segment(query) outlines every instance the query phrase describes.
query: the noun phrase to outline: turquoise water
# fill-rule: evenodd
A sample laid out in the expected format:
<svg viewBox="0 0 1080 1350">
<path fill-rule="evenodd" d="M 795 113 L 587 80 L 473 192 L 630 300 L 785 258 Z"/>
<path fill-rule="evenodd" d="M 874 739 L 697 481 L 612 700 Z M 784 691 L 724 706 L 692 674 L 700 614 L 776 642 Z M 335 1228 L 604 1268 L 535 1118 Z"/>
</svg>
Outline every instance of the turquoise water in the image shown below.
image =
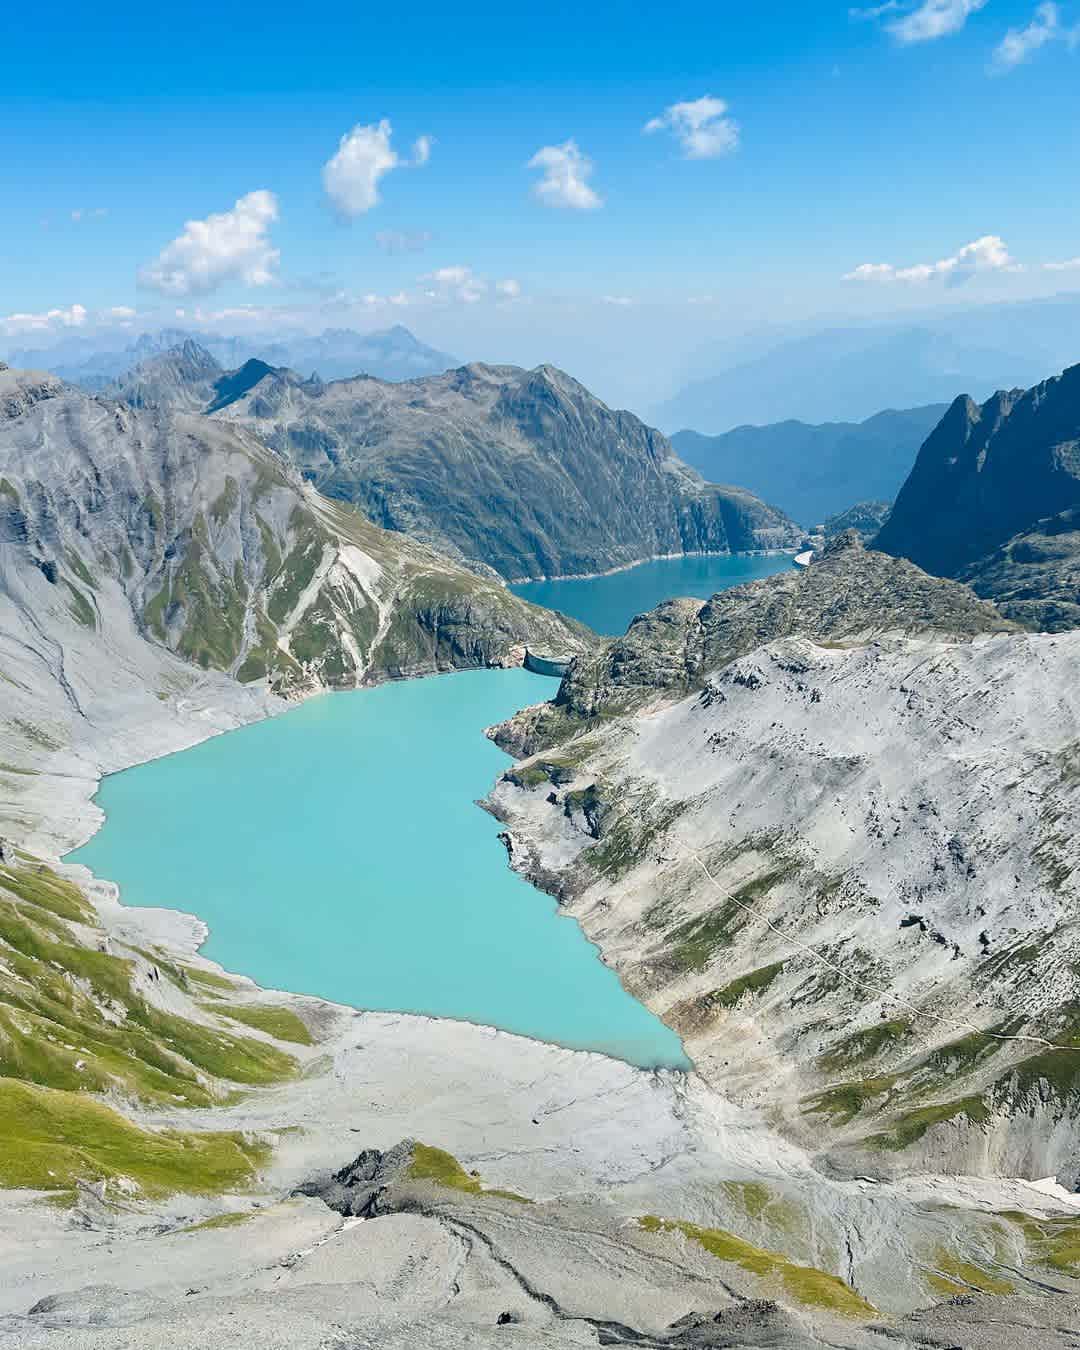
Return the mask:
<svg viewBox="0 0 1080 1350">
<path fill-rule="evenodd" d="M 707 599 L 717 591 L 791 568 L 791 556 L 707 555 L 655 560 L 604 577 L 518 583 L 509 588 L 528 601 L 567 613 L 605 636 L 623 634 L 634 616 L 648 611 L 663 601 L 677 596 Z"/>
<path fill-rule="evenodd" d="M 518 670 L 461 673 L 318 697 L 276 718 L 212 739 L 194 748 L 105 778 L 97 797 L 107 822 L 88 844 L 68 857 L 119 883 L 125 904 L 175 907 L 195 913 L 210 926 L 204 954 L 271 987 L 312 994 L 361 1008 L 424 1013 L 488 1024 L 565 1046 L 601 1051 L 643 1067 L 687 1065 L 678 1037 L 625 992 L 571 917 L 559 916 L 555 902 L 510 872 L 494 819 L 475 805 L 510 761 L 482 735 L 482 728 L 554 693 L 555 682 Z"/>
</svg>

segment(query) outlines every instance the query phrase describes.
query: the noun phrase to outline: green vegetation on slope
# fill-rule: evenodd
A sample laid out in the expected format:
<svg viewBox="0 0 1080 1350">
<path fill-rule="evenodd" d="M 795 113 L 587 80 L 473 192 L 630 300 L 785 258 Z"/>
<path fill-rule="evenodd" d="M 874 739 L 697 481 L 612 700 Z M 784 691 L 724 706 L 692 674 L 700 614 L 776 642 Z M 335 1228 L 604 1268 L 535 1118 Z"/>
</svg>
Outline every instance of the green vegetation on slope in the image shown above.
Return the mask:
<svg viewBox="0 0 1080 1350">
<path fill-rule="evenodd" d="M 703 1228 L 689 1222 L 645 1216 L 639 1220 L 640 1227 L 649 1233 L 678 1234 L 698 1244 L 718 1260 L 738 1265 L 742 1269 L 772 1283 L 778 1283 L 789 1297 L 802 1304 L 823 1308 L 843 1316 L 871 1317 L 877 1310 L 837 1277 L 815 1268 L 796 1264 L 780 1253 L 757 1247 L 725 1230 Z"/>
<path fill-rule="evenodd" d="M 407 1174 L 410 1180 L 427 1181 L 471 1195 L 497 1197 L 528 1204 L 532 1202 L 526 1198 L 510 1191 L 485 1188 L 477 1177 L 466 1172 L 456 1158 L 443 1150 L 420 1143 L 415 1143 L 413 1149 L 413 1160 Z"/>
<path fill-rule="evenodd" d="M 262 1031 L 278 1040 L 303 1045 L 310 1045 L 314 1043 L 309 1029 L 300 1017 L 289 1008 L 278 1005 L 254 1004 L 226 1004 L 212 1003 L 205 1005 L 208 1010 Z"/>
<path fill-rule="evenodd" d="M 136 953 L 124 957 L 104 950 L 104 933 L 93 947 L 78 939 L 67 923 L 96 927 L 95 914 L 77 888 L 43 866 L 0 867 L 0 1073 L 59 1090 L 118 1093 L 152 1104 L 206 1106 L 237 1086 L 280 1082 L 298 1071 L 295 1059 L 274 1045 L 201 1024 L 154 1006 L 135 986 Z M 169 976 L 182 987 L 183 971 Z"/>
<path fill-rule="evenodd" d="M 115 1111 L 79 1093 L 62 1092 L 5 1078 L 0 1079 L 0 1186 L 68 1191 L 77 1181 L 125 1178 L 150 1196 L 176 1192 L 213 1193 L 248 1185 L 268 1155 L 267 1147 L 238 1133 L 152 1132 L 138 1128 Z"/>
</svg>

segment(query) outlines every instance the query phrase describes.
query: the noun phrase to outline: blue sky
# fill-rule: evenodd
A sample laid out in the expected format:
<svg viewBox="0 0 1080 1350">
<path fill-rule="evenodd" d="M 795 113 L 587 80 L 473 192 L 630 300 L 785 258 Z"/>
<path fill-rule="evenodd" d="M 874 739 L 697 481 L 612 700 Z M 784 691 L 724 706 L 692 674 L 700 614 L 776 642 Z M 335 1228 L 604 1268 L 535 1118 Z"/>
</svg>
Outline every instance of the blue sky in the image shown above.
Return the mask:
<svg viewBox="0 0 1080 1350">
<path fill-rule="evenodd" d="M 211 324 L 273 324 L 380 326 L 397 320 L 468 355 L 518 359 L 524 337 L 608 341 L 621 330 L 717 332 L 734 323 L 873 313 L 1080 289 L 1080 229 L 1080 0 L 891 0 L 872 15 L 829 0 L 756 4 L 391 6 L 264 4 L 241 11 L 153 7 L 121 0 L 106 6 L 56 4 L 21 10 L 21 35 L 0 60 L 0 110 L 6 146 L 0 257 L 0 335 L 11 338 L 91 327 L 116 308 L 134 325 L 183 316 Z M 363 136 L 328 194 L 323 168 L 355 127 L 398 160 L 371 191 Z M 210 264 L 192 241 L 168 252 L 190 221 L 208 221 Z M 247 204 L 220 252 L 216 218 Z M 545 170 L 528 164 L 555 150 L 554 186 L 538 197 Z M 587 178 L 565 157 L 568 140 L 593 166 Z M 709 114 L 703 143 L 688 139 L 688 121 Z M 843 279 L 867 262 L 880 270 Z"/>
</svg>

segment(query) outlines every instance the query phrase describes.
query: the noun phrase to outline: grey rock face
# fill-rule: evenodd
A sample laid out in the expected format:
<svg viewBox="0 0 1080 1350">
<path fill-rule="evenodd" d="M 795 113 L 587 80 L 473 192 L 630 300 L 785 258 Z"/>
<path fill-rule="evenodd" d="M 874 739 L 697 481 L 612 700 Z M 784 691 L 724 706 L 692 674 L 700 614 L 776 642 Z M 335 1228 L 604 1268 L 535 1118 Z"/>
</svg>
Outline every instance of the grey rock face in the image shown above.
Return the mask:
<svg viewBox="0 0 1080 1350">
<path fill-rule="evenodd" d="M 850 530 L 854 530 L 865 543 L 877 534 L 888 519 L 892 508 L 890 502 L 880 501 L 862 501 L 835 515 L 828 517 L 824 523 L 824 537 L 829 540 Z"/>
<path fill-rule="evenodd" d="M 521 713 L 497 731 L 497 741 L 514 752 L 530 754 L 561 739 L 595 718 L 633 709 L 652 698 L 684 694 L 702 686 L 707 674 L 767 643 L 793 635 L 830 643 L 861 643 L 886 634 L 971 638 L 980 634 L 1015 630 L 1016 626 L 964 585 L 932 577 L 906 561 L 864 549 L 855 531 L 850 530 L 831 541 L 820 558 L 808 568 L 793 570 L 715 594 L 710 601 L 672 600 L 635 619 L 625 635 L 572 662 L 554 702 Z"/>
<path fill-rule="evenodd" d="M 1074 508 L 1037 522 L 1014 536 L 994 552 L 962 569 L 959 576 L 979 594 L 993 599 L 1005 615 L 1031 629 L 1058 633 L 1080 626 L 1080 509 Z"/>
<path fill-rule="evenodd" d="M 628 413 L 610 410 L 569 376 L 547 365 L 531 371 L 505 366 L 469 365 L 440 376 L 394 385 L 363 377 L 322 386 L 283 370 L 273 371 L 226 405 L 220 401 L 215 416 L 251 429 L 332 498 L 357 504 L 379 525 L 415 536 L 468 563 L 488 567 L 507 578 L 596 572 L 659 554 L 796 547 L 803 534 L 787 517 L 743 490 L 709 485 L 677 458 L 667 440 Z"/>
<path fill-rule="evenodd" d="M 325 1177 L 316 1178 L 298 1187 L 295 1194 L 321 1199 L 329 1208 L 346 1217 L 374 1217 L 379 1211 L 378 1201 L 381 1194 L 387 1187 L 405 1178 L 412 1163 L 414 1155 L 414 1140 L 405 1140 L 388 1150 L 369 1149 L 361 1152 L 355 1160 L 337 1172 Z"/>
<path fill-rule="evenodd" d="M 967 397 L 957 399 L 924 444 L 913 469 L 897 499 L 891 517 L 876 539 L 875 547 L 897 556 L 904 556 L 937 575 L 956 576 L 1041 520 L 1080 505 L 1080 365 L 1025 391 L 999 392 L 980 406 Z"/>
</svg>

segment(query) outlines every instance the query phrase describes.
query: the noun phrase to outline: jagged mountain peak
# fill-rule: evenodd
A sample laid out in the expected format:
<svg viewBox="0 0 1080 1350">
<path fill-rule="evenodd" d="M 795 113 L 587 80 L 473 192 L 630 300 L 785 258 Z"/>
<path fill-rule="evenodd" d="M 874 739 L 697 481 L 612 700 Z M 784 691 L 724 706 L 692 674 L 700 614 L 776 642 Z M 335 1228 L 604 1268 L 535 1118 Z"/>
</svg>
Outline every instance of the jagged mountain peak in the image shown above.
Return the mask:
<svg viewBox="0 0 1080 1350">
<path fill-rule="evenodd" d="M 1010 538 L 1044 519 L 1080 505 L 1080 364 L 1027 390 L 998 391 L 980 405 L 966 396 L 958 397 L 926 440 L 876 542 L 881 550 L 910 559 L 937 575 L 951 576 L 970 571 L 977 560 L 1004 546 Z"/>
</svg>

